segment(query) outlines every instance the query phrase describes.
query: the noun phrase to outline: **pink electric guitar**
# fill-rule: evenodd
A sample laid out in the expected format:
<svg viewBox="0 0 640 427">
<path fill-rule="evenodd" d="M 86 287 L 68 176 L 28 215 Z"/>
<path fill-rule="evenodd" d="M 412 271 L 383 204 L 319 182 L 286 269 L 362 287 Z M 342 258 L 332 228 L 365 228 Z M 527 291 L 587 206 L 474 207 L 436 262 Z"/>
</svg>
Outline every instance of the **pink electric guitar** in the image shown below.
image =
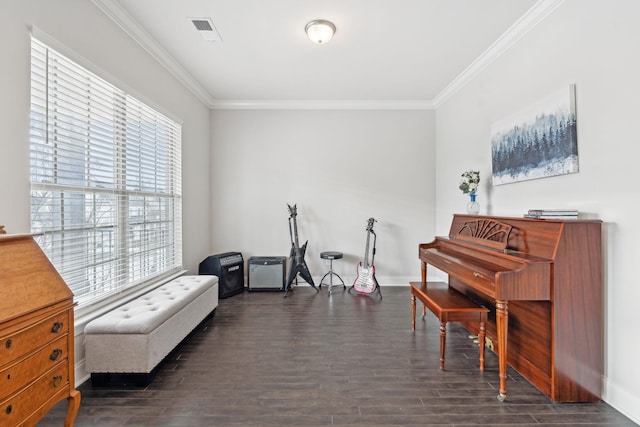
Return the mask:
<svg viewBox="0 0 640 427">
<path fill-rule="evenodd" d="M 373 259 L 375 255 L 375 233 L 373 230 L 374 218 L 369 218 L 366 231 L 367 231 L 367 235 L 365 253 L 363 261 L 358 263 L 357 270 L 357 275 L 352 288 L 357 292 L 363 294 L 370 294 L 376 291 L 379 285 L 375 277 L 375 268 L 373 264 Z M 369 253 L 370 237 L 373 233 L 374 237 L 374 241 L 372 257 L 372 263 L 369 265 Z"/>
</svg>

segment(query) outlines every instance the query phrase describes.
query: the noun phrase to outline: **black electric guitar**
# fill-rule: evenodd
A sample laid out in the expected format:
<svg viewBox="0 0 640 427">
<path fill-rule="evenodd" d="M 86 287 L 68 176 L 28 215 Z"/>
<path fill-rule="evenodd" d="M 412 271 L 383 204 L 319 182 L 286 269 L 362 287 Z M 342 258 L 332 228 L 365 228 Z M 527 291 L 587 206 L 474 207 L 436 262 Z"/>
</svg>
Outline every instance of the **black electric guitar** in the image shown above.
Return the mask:
<svg viewBox="0 0 640 427">
<path fill-rule="evenodd" d="M 378 283 L 375 277 L 375 268 L 373 264 L 373 258 L 375 255 L 375 233 L 373 230 L 374 218 L 369 218 L 366 231 L 367 231 L 366 247 L 365 250 L 364 260 L 357 265 L 357 275 L 352 288 L 357 292 L 363 294 L 370 294 L 378 290 Z M 370 237 L 373 233 L 374 239 L 372 261 L 369 265 L 369 253 Z"/>
<path fill-rule="evenodd" d="M 318 291 L 320 290 L 315 285 L 304 258 L 308 241 L 306 241 L 301 247 L 299 243 L 297 225 L 297 210 L 296 205 L 287 205 L 290 214 L 289 221 L 289 225 L 292 245 L 289 260 L 289 270 L 286 288 L 285 289 L 285 298 L 291 289 L 293 282 L 297 280 L 298 274 L 310 285 Z"/>
</svg>

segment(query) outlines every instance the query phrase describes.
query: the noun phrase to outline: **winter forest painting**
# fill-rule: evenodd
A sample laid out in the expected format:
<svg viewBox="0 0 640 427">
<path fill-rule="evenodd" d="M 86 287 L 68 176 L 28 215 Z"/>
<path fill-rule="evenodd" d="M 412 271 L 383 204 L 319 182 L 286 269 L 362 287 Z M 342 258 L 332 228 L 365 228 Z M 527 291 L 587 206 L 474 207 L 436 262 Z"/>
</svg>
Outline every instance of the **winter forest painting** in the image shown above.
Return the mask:
<svg viewBox="0 0 640 427">
<path fill-rule="evenodd" d="M 551 95 L 517 114 L 494 123 L 491 129 L 492 153 L 492 168 L 493 184 L 497 185 L 578 172 L 578 160 L 574 84 Z"/>
</svg>

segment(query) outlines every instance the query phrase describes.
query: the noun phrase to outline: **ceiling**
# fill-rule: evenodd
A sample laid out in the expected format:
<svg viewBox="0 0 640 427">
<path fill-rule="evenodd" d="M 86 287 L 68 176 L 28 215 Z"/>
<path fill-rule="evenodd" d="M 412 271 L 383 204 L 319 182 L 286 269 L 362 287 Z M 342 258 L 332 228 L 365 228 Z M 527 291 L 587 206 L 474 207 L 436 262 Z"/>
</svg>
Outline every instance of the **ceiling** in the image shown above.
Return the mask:
<svg viewBox="0 0 640 427">
<path fill-rule="evenodd" d="M 400 108 L 428 108 L 434 106 L 497 56 L 554 9 L 561 0 L 317 0 L 92 0 L 211 108 L 236 108 L 265 105 L 316 105 L 342 103 L 357 105 L 394 105 Z M 326 44 L 318 45 L 311 42 L 304 32 L 305 24 L 314 19 L 328 19 L 338 27 L 334 38 Z M 206 41 L 188 18 L 211 18 L 223 41 L 219 42 Z"/>
</svg>

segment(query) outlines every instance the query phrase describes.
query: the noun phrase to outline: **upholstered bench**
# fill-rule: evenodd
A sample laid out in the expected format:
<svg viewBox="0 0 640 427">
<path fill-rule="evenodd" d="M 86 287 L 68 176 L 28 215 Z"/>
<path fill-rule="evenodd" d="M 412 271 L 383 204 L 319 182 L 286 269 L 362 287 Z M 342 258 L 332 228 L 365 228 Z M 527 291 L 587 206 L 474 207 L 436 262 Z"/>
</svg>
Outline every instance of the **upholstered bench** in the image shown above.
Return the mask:
<svg viewBox="0 0 640 427">
<path fill-rule="evenodd" d="M 112 385 L 116 373 L 141 374 L 137 377 L 128 376 L 127 384 L 146 385 L 154 368 L 204 319 L 215 310 L 218 304 L 218 277 L 210 275 L 181 276 L 132 300 L 93 320 L 85 326 L 86 370 L 91 373 L 92 381 L 95 385 Z M 122 377 L 115 382 L 123 382 Z"/>
<path fill-rule="evenodd" d="M 479 324 L 479 355 L 480 371 L 484 370 L 485 332 L 485 326 L 489 310 L 473 301 L 460 292 L 444 283 L 434 282 L 410 282 L 412 325 L 412 330 L 415 331 L 416 306 L 416 298 L 423 303 L 422 314 L 424 318 L 426 307 L 439 319 L 440 325 L 440 369 L 444 369 L 446 338 L 446 324 L 450 321 L 476 320 Z"/>
</svg>

